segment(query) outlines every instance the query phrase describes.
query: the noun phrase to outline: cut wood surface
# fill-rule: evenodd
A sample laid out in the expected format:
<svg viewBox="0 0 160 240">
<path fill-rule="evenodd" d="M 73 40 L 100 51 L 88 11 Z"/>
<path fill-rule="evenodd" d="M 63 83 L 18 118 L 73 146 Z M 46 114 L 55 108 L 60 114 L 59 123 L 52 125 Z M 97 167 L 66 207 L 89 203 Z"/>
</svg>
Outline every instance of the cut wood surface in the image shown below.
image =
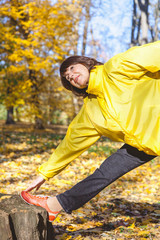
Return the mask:
<svg viewBox="0 0 160 240">
<path fill-rule="evenodd" d="M 3 240 L 49 240 L 54 239 L 54 233 L 53 229 L 52 224 L 48 222 L 48 218 L 46 210 L 40 207 L 32 206 L 27 204 L 22 200 L 20 196 L 16 195 L 14 195 L 0 194 L 0 239 Z"/>
</svg>

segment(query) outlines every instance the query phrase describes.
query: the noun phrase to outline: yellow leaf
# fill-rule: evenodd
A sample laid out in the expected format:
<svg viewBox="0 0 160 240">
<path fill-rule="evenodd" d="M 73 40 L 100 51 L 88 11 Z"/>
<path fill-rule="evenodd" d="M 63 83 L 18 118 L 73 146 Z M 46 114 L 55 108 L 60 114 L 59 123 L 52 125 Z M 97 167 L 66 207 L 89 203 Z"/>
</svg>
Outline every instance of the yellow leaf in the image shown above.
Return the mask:
<svg viewBox="0 0 160 240">
<path fill-rule="evenodd" d="M 150 233 L 147 231 L 140 231 L 139 233 L 138 231 L 138 236 L 140 236 L 147 237 Z"/>
<path fill-rule="evenodd" d="M 135 222 L 134 222 L 127 228 L 134 229 L 135 227 Z"/>
</svg>

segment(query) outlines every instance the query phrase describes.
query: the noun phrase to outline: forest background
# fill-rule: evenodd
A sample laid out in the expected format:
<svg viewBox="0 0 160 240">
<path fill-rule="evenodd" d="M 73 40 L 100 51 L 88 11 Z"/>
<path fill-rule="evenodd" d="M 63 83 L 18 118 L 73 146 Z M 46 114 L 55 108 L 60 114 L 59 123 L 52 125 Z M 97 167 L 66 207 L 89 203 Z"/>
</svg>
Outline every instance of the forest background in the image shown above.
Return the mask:
<svg viewBox="0 0 160 240">
<path fill-rule="evenodd" d="M 37 167 L 48 158 L 64 136 L 68 125 L 73 118 L 77 114 L 83 103 L 83 99 L 75 97 L 61 86 L 58 69 L 62 61 L 68 56 L 77 54 L 93 57 L 100 61 L 105 62 L 114 55 L 131 47 L 155 41 L 160 39 L 160 0 L 113 0 L 33 0 L 0 0 L 0 126 L 1 132 L 0 145 L 0 181 L 1 193 L 15 193 L 24 189 L 34 178 Z M 85 208 L 76 211 L 72 216 L 62 213 L 57 219 L 55 224 L 56 239 L 147 239 L 160 239 L 160 229 L 159 220 L 160 214 L 159 203 L 160 199 L 159 178 L 159 157 L 157 159 L 135 170 L 121 178 L 87 204 Z M 102 138 L 64 171 L 42 187 L 40 192 L 50 195 L 62 192 L 92 172 L 101 164 L 102 160 L 114 152 L 120 147 L 121 143 L 114 143 L 107 139 Z"/>
<path fill-rule="evenodd" d="M 35 1 L 19 0 L 1 0 L 0 5 L 0 100 L 0 119 L 5 120 L 7 124 L 22 121 L 34 123 L 36 128 L 42 128 L 46 125 L 55 124 L 68 124 L 77 113 L 82 105 L 82 100 L 78 99 L 74 96 L 62 88 L 58 69 L 60 64 L 67 56 L 79 54 L 96 58 L 100 61 L 105 62 L 115 54 L 125 50 L 134 45 L 141 45 L 145 43 L 158 40 L 160 35 L 159 30 L 160 26 L 159 11 L 159 0 L 148 1 L 144 0 L 140 1 L 115 1 L 69 0 L 39 0 Z"/>
</svg>

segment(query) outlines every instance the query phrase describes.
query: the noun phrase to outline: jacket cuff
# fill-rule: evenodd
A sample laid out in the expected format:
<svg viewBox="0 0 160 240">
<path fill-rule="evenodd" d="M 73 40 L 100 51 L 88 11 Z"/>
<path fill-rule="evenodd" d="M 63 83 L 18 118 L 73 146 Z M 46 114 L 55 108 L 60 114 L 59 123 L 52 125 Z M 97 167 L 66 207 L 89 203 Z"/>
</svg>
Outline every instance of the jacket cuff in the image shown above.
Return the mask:
<svg viewBox="0 0 160 240">
<path fill-rule="evenodd" d="M 39 176 L 40 176 L 46 180 L 48 181 L 50 179 L 42 174 L 43 173 L 38 172 Z"/>
</svg>

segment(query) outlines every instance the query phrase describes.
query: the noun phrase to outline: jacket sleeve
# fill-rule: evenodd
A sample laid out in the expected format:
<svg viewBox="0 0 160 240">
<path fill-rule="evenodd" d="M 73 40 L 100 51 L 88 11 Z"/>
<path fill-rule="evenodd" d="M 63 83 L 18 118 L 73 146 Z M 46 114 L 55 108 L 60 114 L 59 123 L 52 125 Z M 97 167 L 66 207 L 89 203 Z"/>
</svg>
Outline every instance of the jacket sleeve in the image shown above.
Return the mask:
<svg viewBox="0 0 160 240">
<path fill-rule="evenodd" d="M 128 50 L 124 53 L 122 54 L 122 58 L 124 62 L 124 66 L 126 63 L 126 68 L 127 66 L 134 70 L 139 70 L 140 68 L 144 70 L 149 71 L 153 73 L 156 72 L 160 70 L 160 41 L 155 42 L 151 43 L 136 47 L 133 47 Z"/>
<path fill-rule="evenodd" d="M 45 179 L 47 180 L 58 174 L 60 172 L 73 160 L 77 157 L 87 149 L 100 138 L 101 135 L 99 134 L 92 124 L 90 120 L 86 111 L 86 107 L 84 104 L 82 108 L 80 111 L 74 119 L 69 126 L 68 130 L 65 137 L 59 145 L 51 156 L 48 161 L 41 165 L 38 170 L 39 174 L 40 175 Z"/>
</svg>

